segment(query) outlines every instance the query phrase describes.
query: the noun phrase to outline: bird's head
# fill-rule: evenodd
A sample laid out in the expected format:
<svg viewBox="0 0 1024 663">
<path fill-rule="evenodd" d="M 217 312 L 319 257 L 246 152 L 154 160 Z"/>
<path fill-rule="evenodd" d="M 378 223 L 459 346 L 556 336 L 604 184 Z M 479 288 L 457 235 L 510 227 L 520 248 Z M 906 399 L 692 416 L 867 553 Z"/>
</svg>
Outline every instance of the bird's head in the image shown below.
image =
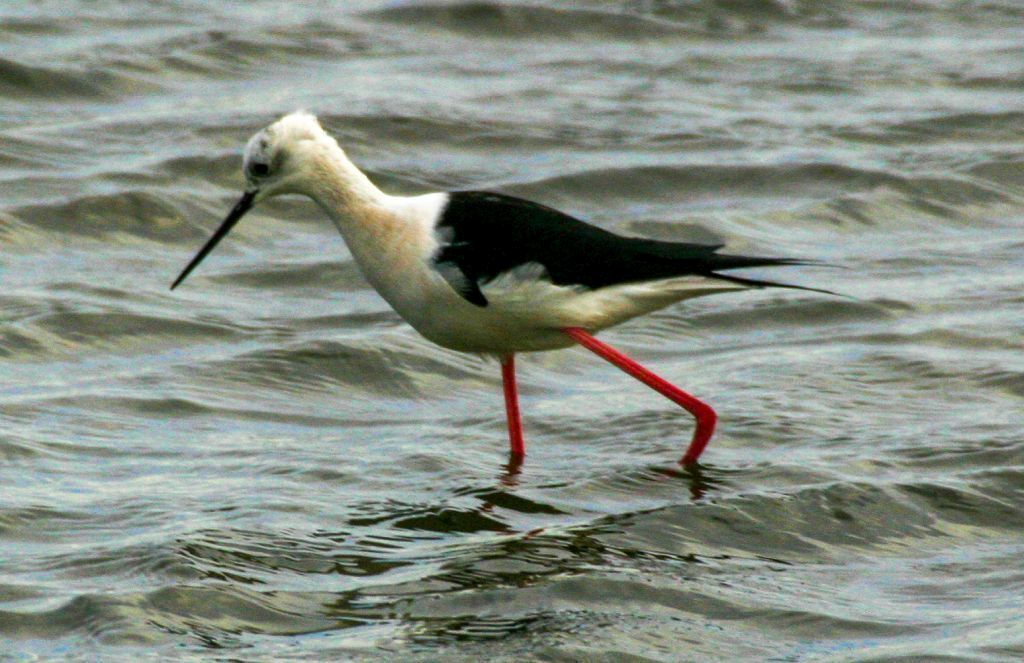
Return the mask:
<svg viewBox="0 0 1024 663">
<path fill-rule="evenodd" d="M 335 141 L 321 127 L 316 117 L 308 113 L 299 111 L 285 116 L 255 134 L 247 143 L 243 159 L 243 170 L 246 182 L 244 193 L 214 234 L 181 273 L 171 286 L 173 291 L 228 233 L 246 213 L 262 200 L 284 194 L 309 194 L 305 187 L 315 179 L 315 170 L 321 162 L 317 156 L 331 149 L 341 152 Z"/>
<path fill-rule="evenodd" d="M 302 183 L 309 180 L 310 169 L 315 167 L 317 154 L 327 145 L 336 146 L 336 142 L 322 129 L 315 115 L 300 111 L 285 116 L 253 135 L 246 145 L 243 160 L 243 170 L 246 180 L 246 192 L 254 194 L 254 203 L 269 197 L 289 193 L 304 193 Z"/>
</svg>

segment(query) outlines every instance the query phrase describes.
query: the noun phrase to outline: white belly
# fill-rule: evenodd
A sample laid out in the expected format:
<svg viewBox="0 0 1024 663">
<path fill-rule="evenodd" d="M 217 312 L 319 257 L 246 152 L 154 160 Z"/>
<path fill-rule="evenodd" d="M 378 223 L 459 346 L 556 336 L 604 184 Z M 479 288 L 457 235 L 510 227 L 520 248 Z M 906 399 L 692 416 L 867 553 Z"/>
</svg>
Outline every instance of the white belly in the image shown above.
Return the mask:
<svg viewBox="0 0 1024 663">
<path fill-rule="evenodd" d="M 500 278 L 481 289 L 489 304 L 485 307 L 477 306 L 464 299 L 427 263 L 416 276 L 405 281 L 408 288 L 404 293 L 383 293 L 399 314 L 427 339 L 450 349 L 476 353 L 501 355 L 515 352 L 553 350 L 572 346 L 576 343 L 562 331 L 568 327 L 579 327 L 591 332 L 596 332 L 685 299 L 727 290 L 744 289 L 739 285 L 720 280 L 701 277 L 686 277 L 608 287 L 592 291 L 575 287 L 556 286 L 545 280 L 524 280 L 515 276 Z"/>
</svg>

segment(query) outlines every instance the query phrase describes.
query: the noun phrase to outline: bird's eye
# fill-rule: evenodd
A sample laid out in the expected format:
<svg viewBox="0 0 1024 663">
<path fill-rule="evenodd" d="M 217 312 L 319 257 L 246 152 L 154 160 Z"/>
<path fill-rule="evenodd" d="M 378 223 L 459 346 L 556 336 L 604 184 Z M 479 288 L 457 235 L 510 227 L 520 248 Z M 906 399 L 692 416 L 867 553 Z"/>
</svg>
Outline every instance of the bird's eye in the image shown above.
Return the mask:
<svg viewBox="0 0 1024 663">
<path fill-rule="evenodd" d="M 263 177 L 269 175 L 270 169 L 269 165 L 265 163 L 259 162 L 255 162 L 251 164 L 250 169 L 251 174 L 258 177 Z"/>
</svg>

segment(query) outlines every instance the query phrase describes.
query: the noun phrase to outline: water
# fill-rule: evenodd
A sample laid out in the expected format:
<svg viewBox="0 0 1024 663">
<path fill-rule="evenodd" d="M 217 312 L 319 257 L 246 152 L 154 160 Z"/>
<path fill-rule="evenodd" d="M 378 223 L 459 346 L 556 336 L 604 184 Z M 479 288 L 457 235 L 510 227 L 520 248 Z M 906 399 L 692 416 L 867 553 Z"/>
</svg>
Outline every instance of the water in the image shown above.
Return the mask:
<svg viewBox="0 0 1024 663">
<path fill-rule="evenodd" d="M 1020 598 L 1024 589 L 1024 294 L 1024 9 L 1016 2 L 726 0 L 599 2 L 363 2 L 303 8 L 293 2 L 6 3 L 0 15 L 0 658 L 15 660 L 659 660 L 1018 660 L 1024 653 Z M 404 193 L 464 187 L 496 189 L 541 200 L 620 232 L 670 239 L 728 242 L 730 250 L 813 258 L 839 266 L 766 270 L 758 275 L 842 291 L 851 298 L 768 290 L 694 300 L 603 335 L 716 407 L 723 421 L 698 473 L 673 466 L 692 432 L 689 417 L 581 349 L 520 358 L 529 457 L 522 469 L 508 468 L 498 365 L 433 347 L 402 323 L 366 285 L 328 221 L 306 200 L 279 200 L 252 213 L 184 286 L 171 293 L 167 285 L 217 225 L 241 191 L 240 153 L 247 137 L 282 113 L 310 108 L 384 189 Z"/>
</svg>

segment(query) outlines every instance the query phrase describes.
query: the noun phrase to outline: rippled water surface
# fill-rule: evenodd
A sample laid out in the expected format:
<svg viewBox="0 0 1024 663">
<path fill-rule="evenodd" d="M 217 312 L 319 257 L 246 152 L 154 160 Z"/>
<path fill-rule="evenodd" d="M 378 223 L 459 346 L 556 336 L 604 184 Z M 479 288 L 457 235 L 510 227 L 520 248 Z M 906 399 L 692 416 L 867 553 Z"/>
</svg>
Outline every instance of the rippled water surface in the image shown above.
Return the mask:
<svg viewBox="0 0 1024 663">
<path fill-rule="evenodd" d="M 15 660 L 408 660 L 412 661 L 1019 660 L 1024 654 L 1024 289 L 1024 6 L 1014 1 L 641 0 L 614 2 L 312 2 L 4 2 L 0 19 L 0 658 Z M 611 331 L 602 336 L 717 407 L 722 424 L 698 471 L 673 465 L 691 434 L 692 419 L 581 348 L 521 358 L 520 369 L 530 455 L 523 467 L 509 467 L 497 364 L 434 347 L 413 333 L 362 280 L 342 240 L 311 202 L 281 199 L 254 212 L 185 285 L 172 293 L 167 285 L 216 226 L 241 190 L 240 152 L 250 133 L 296 107 L 310 109 L 385 190 L 402 193 L 471 187 L 500 190 L 543 201 L 620 232 L 664 239 L 726 242 L 732 251 L 813 258 L 832 264 L 755 273 L 840 291 L 848 298 L 789 291 L 758 291 L 693 300 Z"/>
</svg>

